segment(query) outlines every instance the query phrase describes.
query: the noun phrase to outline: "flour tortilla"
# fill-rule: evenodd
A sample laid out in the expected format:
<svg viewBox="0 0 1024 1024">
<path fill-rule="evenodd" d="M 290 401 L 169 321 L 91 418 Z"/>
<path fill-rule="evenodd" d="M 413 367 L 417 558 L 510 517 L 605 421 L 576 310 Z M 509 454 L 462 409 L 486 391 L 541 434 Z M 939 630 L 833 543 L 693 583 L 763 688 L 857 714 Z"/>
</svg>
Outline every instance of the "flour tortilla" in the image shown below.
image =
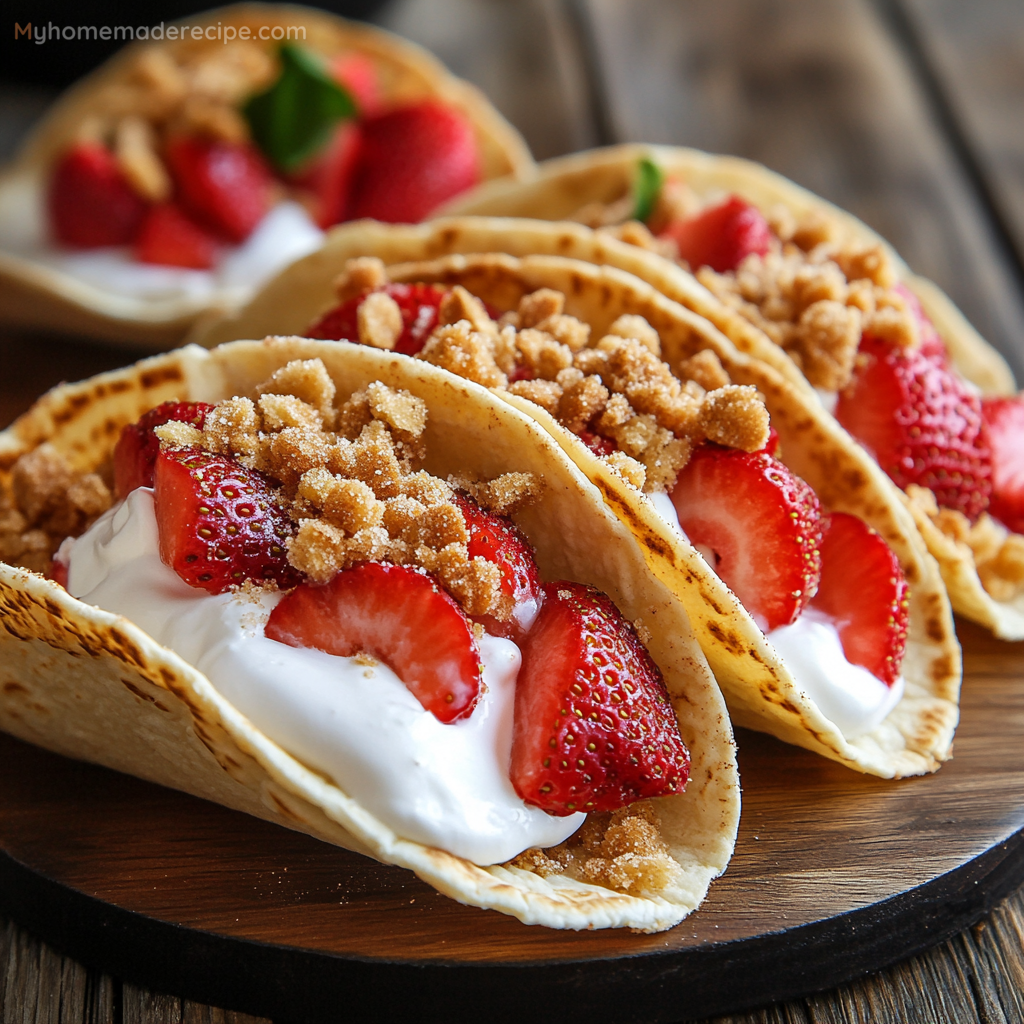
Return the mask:
<svg viewBox="0 0 1024 1024">
<path fill-rule="evenodd" d="M 401 838 L 348 797 L 332 780 L 306 767 L 251 725 L 205 677 L 126 619 L 78 601 L 51 580 L 0 564 L 0 729 L 68 756 L 90 760 L 256 815 L 414 872 L 455 900 L 513 915 L 526 923 L 561 928 L 629 927 L 652 932 L 675 925 L 701 902 L 712 879 L 724 871 L 734 845 L 741 803 L 734 745 L 725 705 L 682 608 L 666 587 L 647 573 L 642 551 L 623 524 L 603 506 L 600 494 L 536 423 L 482 388 L 427 365 L 362 347 L 295 339 L 231 344 L 209 352 L 191 346 L 76 385 L 58 387 L 0 436 L 0 473 L 6 475 L 17 456 L 49 440 L 80 470 L 93 470 L 108 459 L 121 426 L 170 397 L 208 401 L 248 392 L 289 360 L 321 358 L 338 387 L 340 401 L 375 379 L 422 396 L 429 408 L 427 468 L 441 475 L 463 471 L 489 478 L 508 471 L 533 472 L 541 484 L 541 498 L 515 518 L 533 544 L 544 578 L 585 581 L 607 592 L 630 621 L 641 619 L 653 635 L 648 648 L 664 674 L 693 763 L 686 792 L 653 801 L 672 855 L 684 869 L 669 889 L 655 896 L 630 896 L 561 876 L 542 877 L 514 867 L 479 867 L 450 854 Z"/>
<path fill-rule="evenodd" d="M 670 175 L 681 177 L 700 195 L 710 198 L 736 192 L 763 210 L 782 205 L 798 217 L 815 212 L 839 228 L 840 238 L 862 246 L 881 244 L 892 257 L 902 281 L 917 297 L 942 338 L 957 371 L 988 396 L 1016 394 L 1012 372 L 1001 355 L 983 339 L 940 288 L 927 279 L 914 275 L 887 242 L 855 217 L 757 163 L 682 148 L 629 145 L 587 152 L 543 164 L 536 178 L 524 183 L 492 182 L 451 203 L 448 210 L 468 214 L 518 216 L 555 220 L 569 216 L 588 202 L 611 202 L 627 193 L 640 157 L 649 156 Z M 943 534 L 919 509 L 911 509 L 931 553 L 937 560 L 954 610 L 1006 640 L 1024 640 L 1024 593 L 1008 601 L 997 601 L 983 588 L 970 549 Z M 669 296 L 711 320 L 741 349 L 769 362 L 789 379 L 807 386 L 795 365 L 764 333 L 717 299 L 684 270 L 655 255 L 637 250 L 637 268 L 628 268 Z"/>
<path fill-rule="evenodd" d="M 601 255 L 623 256 L 621 249 L 577 226 L 480 218 L 450 219 L 407 228 L 362 222 L 335 229 L 322 249 L 287 268 L 237 314 L 195 333 L 204 344 L 252 334 L 300 332 L 336 303 L 333 282 L 353 255 L 375 255 L 386 261 L 392 280 L 460 283 L 501 311 L 515 307 L 521 295 L 545 286 L 565 293 L 566 311 L 590 324 L 595 341 L 623 313 L 641 314 L 660 332 L 665 360 L 671 365 L 701 349 L 713 348 L 736 383 L 753 384 L 763 393 L 780 438 L 782 459 L 814 488 L 827 509 L 855 513 L 875 528 L 895 551 L 910 585 L 910 634 L 904 668 L 907 695 L 881 725 L 868 734 L 849 742 L 797 685 L 752 619 L 696 552 L 654 510 L 648 501 L 538 406 L 501 391 L 503 398 L 539 421 L 589 477 L 644 548 L 651 571 L 670 586 L 685 605 L 737 724 L 765 731 L 862 771 L 888 778 L 932 772 L 949 756 L 958 713 L 961 660 L 948 601 L 939 574 L 893 484 L 812 397 L 773 367 L 742 352 L 709 322 L 623 270 L 555 255 L 526 255 L 568 251 L 599 261 Z M 470 255 L 448 255 L 430 262 L 405 262 L 432 258 L 462 245 Z"/>
<path fill-rule="evenodd" d="M 507 176 L 517 179 L 533 173 L 534 163 L 524 140 L 475 87 L 453 76 L 434 56 L 416 45 L 377 28 L 345 20 L 324 11 L 293 5 L 237 4 L 183 19 L 187 25 L 249 26 L 254 32 L 261 26 L 306 26 L 306 46 L 326 54 L 352 50 L 370 56 L 377 68 L 382 94 L 388 102 L 411 102 L 426 97 L 437 97 L 461 111 L 474 126 L 483 180 Z M 116 294 L 15 253 L 0 251 L 0 322 L 94 337 L 102 340 L 158 350 L 180 344 L 197 315 L 209 309 L 228 310 L 246 298 L 223 290 L 211 300 L 207 297 L 140 298 Z M 103 93 L 125 79 L 132 59 L 146 47 L 159 47 L 174 53 L 224 49 L 223 40 L 194 39 L 132 44 L 66 92 L 31 134 L 14 161 L 0 172 L 0 207 L 12 215 L 31 218 L 38 207 L 48 168 L 82 124 L 104 102 Z M 267 41 L 268 50 L 279 43 Z"/>
</svg>

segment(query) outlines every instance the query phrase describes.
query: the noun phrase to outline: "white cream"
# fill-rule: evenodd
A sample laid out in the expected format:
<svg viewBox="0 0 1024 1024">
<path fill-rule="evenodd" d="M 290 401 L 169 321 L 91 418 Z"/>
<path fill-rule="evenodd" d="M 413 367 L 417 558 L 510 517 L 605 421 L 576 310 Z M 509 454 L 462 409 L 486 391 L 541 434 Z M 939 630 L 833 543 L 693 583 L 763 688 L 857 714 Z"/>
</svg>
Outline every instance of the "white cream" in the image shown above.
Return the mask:
<svg viewBox="0 0 1024 1024">
<path fill-rule="evenodd" d="M 320 247 L 324 233 L 314 224 L 302 206 L 292 201 L 276 204 L 242 245 L 222 249 L 217 265 L 212 270 L 195 270 L 142 263 L 134 259 L 129 246 L 80 250 L 62 249 L 49 240 L 42 188 L 22 177 L 6 183 L 0 194 L 0 249 L 65 273 L 89 285 L 120 296 L 150 301 L 187 300 L 198 303 L 216 299 L 241 302 L 258 286 L 283 267 Z"/>
<path fill-rule="evenodd" d="M 884 720 L 902 698 L 905 684 L 901 675 L 890 688 L 865 668 L 851 663 L 846 659 L 835 623 L 829 616 L 812 607 L 806 609 L 794 623 L 771 631 L 767 636 L 800 687 L 848 740 L 871 731 Z"/>
<path fill-rule="evenodd" d="M 847 660 L 834 622 L 830 617 L 813 608 L 806 608 L 794 624 L 766 632 L 764 621 L 755 620 L 777 652 L 797 684 L 848 740 L 870 731 L 883 721 L 902 698 L 904 687 L 902 676 L 890 688 L 866 669 Z M 655 509 L 670 526 L 685 538 L 676 509 L 668 494 L 647 494 Z M 714 569 L 714 553 L 702 545 L 695 546 Z"/>
<path fill-rule="evenodd" d="M 554 817 L 522 803 L 509 782 L 515 680 L 521 661 L 518 647 L 509 640 L 486 635 L 480 645 L 486 690 L 469 718 L 446 726 L 425 710 L 393 671 L 383 664 L 371 666 L 308 648 L 293 648 L 264 637 L 263 627 L 280 594 L 266 595 L 257 601 L 233 594 L 211 595 L 187 585 L 160 560 L 152 490 L 139 488 L 101 518 L 63 554 L 69 565 L 68 591 L 87 602 L 126 617 L 206 675 L 222 695 L 251 720 L 256 727 L 303 762 L 331 776 L 342 789 L 401 836 L 444 849 L 482 865 L 506 861 L 528 847 L 556 845 L 577 830 L 585 816 Z"/>
</svg>

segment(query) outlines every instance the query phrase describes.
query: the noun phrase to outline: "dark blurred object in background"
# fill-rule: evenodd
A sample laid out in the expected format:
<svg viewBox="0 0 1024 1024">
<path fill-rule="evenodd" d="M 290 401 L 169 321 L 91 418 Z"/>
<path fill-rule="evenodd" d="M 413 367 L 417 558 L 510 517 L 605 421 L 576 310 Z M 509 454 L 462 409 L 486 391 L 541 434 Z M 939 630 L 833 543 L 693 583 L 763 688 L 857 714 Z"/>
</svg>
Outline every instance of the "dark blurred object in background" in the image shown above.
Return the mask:
<svg viewBox="0 0 1024 1024">
<path fill-rule="evenodd" d="M 148 27 L 175 20 L 221 5 L 212 0 L 205 4 L 197 0 L 97 0 L 85 5 L 78 0 L 13 0 L 0 30 L 0 81 L 51 87 L 67 86 L 97 66 L 124 45 L 124 39 L 112 40 L 86 39 L 58 40 L 47 34 L 43 43 L 26 37 L 24 30 L 30 22 L 35 36 L 37 29 L 53 24 L 59 28 L 85 26 L 117 26 Z M 310 5 L 352 18 L 364 18 L 383 5 L 384 0 L 322 0 Z"/>
</svg>

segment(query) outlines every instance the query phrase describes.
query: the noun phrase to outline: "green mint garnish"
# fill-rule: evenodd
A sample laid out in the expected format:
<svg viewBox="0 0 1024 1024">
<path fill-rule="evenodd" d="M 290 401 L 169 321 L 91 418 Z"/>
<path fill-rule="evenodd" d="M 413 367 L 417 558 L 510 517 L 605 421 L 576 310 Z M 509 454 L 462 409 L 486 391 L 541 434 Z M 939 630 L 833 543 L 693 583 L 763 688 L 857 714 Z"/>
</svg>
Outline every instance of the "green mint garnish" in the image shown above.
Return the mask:
<svg viewBox="0 0 1024 1024">
<path fill-rule="evenodd" d="M 285 43 L 280 46 L 281 74 L 270 88 L 248 100 L 243 109 L 256 143 L 274 166 L 284 172 L 294 171 L 327 143 L 336 124 L 342 119 L 356 116 L 357 108 L 351 94 L 334 80 L 317 57 L 297 45 Z"/>
<path fill-rule="evenodd" d="M 634 206 L 632 215 L 633 219 L 646 223 L 653 211 L 656 200 L 664 182 L 664 174 L 660 167 L 649 157 L 643 157 L 639 162 L 633 189 Z"/>
</svg>

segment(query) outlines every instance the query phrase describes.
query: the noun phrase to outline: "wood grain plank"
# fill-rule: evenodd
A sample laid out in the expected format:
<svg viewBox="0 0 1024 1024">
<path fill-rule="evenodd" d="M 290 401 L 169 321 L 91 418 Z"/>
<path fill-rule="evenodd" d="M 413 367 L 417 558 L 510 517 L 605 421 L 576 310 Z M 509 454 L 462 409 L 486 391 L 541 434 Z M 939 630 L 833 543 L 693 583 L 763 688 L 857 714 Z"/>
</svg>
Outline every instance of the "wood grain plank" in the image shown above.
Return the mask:
<svg viewBox="0 0 1024 1024">
<path fill-rule="evenodd" d="M 479 86 L 497 107 L 520 131 L 539 160 L 595 145 L 596 137 L 586 78 L 573 25 L 559 0 L 399 0 L 386 6 L 377 20 L 379 24 L 434 51 L 455 73 Z"/>
<path fill-rule="evenodd" d="M 633 0 L 578 0 L 588 13 L 610 104 L 609 121 L 617 139 L 682 144 L 756 159 L 857 214 L 891 240 L 911 265 L 943 287 L 984 335 L 1024 372 L 1024 306 L 1012 267 L 1003 259 L 986 213 L 935 118 L 927 94 L 871 0 L 694 0 Z M 970 18 L 974 5 L 964 5 L 963 18 Z"/>
<path fill-rule="evenodd" d="M 972 149 L 997 209 L 1011 233 L 1018 260 L 1024 263 L 1024 16 L 1019 0 L 973 0 L 969 5 L 953 0 L 894 0 L 905 11 L 930 65 L 934 68 L 944 99 L 948 101 L 959 129 Z"/>
</svg>

